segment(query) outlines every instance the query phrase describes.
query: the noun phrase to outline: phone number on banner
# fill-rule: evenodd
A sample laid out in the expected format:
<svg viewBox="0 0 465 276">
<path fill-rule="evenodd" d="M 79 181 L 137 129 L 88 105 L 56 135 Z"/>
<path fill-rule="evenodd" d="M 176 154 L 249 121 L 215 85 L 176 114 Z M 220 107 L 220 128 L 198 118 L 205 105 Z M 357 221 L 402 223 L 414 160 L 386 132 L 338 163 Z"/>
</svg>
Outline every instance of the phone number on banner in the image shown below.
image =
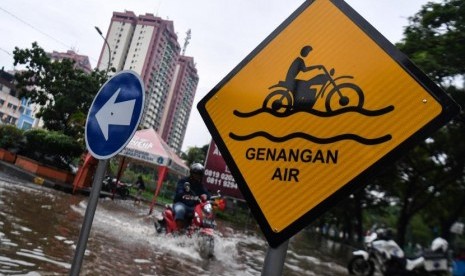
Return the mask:
<svg viewBox="0 0 465 276">
<path fill-rule="evenodd" d="M 205 169 L 206 182 L 209 184 L 221 186 L 225 188 L 236 189 L 237 189 L 237 185 L 232 175 L 228 173 L 220 173 L 220 172 L 207 169 L 206 171 Z"/>
</svg>

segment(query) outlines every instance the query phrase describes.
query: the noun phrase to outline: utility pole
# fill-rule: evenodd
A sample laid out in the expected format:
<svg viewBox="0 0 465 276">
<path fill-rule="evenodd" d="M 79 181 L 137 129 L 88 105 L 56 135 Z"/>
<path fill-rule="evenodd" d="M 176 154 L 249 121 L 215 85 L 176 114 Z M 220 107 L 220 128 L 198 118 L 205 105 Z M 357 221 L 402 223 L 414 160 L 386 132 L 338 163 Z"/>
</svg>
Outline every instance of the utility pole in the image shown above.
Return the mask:
<svg viewBox="0 0 465 276">
<path fill-rule="evenodd" d="M 106 74 L 108 77 L 109 68 L 110 70 L 111 54 L 111 49 L 109 44 L 107 40 L 103 35 L 102 31 L 96 26 L 94 27 L 99 34 L 103 39 L 108 49 L 108 60 L 107 65 Z"/>
</svg>

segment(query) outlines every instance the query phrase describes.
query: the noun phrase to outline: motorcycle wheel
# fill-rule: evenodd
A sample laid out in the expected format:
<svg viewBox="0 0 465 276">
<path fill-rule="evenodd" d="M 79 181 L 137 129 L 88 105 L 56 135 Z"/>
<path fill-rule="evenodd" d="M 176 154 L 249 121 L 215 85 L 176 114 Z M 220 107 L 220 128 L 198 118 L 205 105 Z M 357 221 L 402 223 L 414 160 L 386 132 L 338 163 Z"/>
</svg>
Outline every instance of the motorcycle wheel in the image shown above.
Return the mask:
<svg viewBox="0 0 465 276">
<path fill-rule="evenodd" d="M 350 275 L 365 276 L 372 276 L 374 273 L 374 263 L 370 260 L 366 260 L 361 256 L 354 256 L 350 261 L 348 265 L 348 270 Z"/>
<path fill-rule="evenodd" d="M 158 220 L 154 220 L 154 226 L 157 234 L 166 234 L 167 230 L 166 232 L 166 224 L 164 220 L 160 221 Z"/>
<path fill-rule="evenodd" d="M 279 89 L 272 92 L 265 98 L 263 105 L 263 109 L 271 111 L 273 115 L 277 116 L 280 115 L 284 115 L 288 114 L 291 110 L 293 106 L 293 99 L 292 95 L 290 91 L 286 90 Z"/>
<path fill-rule="evenodd" d="M 214 237 L 209 235 L 202 235 L 200 241 L 200 256 L 203 258 L 212 258 L 214 255 Z"/>
<path fill-rule="evenodd" d="M 350 83 L 343 83 L 336 86 L 329 92 L 325 101 L 325 105 L 327 112 L 338 110 L 342 108 L 349 107 L 353 107 L 359 109 L 363 108 L 364 100 L 364 96 L 363 92 L 360 87 L 354 84 Z"/>
</svg>

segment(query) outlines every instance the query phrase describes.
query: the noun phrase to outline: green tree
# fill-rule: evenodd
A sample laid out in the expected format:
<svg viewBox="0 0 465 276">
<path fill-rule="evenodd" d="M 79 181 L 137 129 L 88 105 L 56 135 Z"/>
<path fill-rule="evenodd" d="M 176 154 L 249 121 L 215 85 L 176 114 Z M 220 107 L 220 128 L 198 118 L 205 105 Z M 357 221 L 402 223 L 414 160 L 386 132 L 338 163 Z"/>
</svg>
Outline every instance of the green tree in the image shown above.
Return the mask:
<svg viewBox="0 0 465 276">
<path fill-rule="evenodd" d="M 19 149 L 21 141 L 23 137 L 23 131 L 15 126 L 11 125 L 0 125 L 0 148 L 4 148 L 4 149 L 16 152 Z"/>
<path fill-rule="evenodd" d="M 90 106 L 95 95 L 106 79 L 106 75 L 104 71 L 95 70 L 88 74 L 74 66 L 74 61 L 67 59 L 60 61 L 52 61 L 46 52 L 35 41 L 30 49 L 20 49 L 16 46 L 14 52 L 14 66 L 21 65 L 26 69 L 17 72 L 15 76 L 17 83 L 17 87 L 21 97 L 31 98 L 31 102 L 41 105 L 40 109 L 36 116 L 43 119 L 45 128 L 54 131 L 60 131 L 67 135 L 82 141 L 86 117 Z"/>
<path fill-rule="evenodd" d="M 450 123 L 434 134 L 430 138 L 412 151 L 396 165 L 397 169 L 397 180 L 389 191 L 394 196 L 399 198 L 399 213 L 397 225 L 399 244 L 404 245 L 407 228 L 413 217 L 419 214 L 427 220 L 431 229 L 439 227 L 443 235 L 447 238 L 449 226 L 464 213 L 465 183 L 463 177 L 465 173 L 465 147 L 462 142 L 465 138 L 465 117 L 462 109 L 461 114 Z M 446 0 L 441 3 L 428 3 L 414 16 L 410 20 L 410 25 L 405 29 L 403 42 L 397 44 L 398 48 L 412 59 L 425 73 L 447 92 L 463 107 L 465 103 L 465 92 L 462 88 L 456 87 L 456 79 L 464 79 L 465 69 L 465 2 L 461 0 Z"/>
<path fill-rule="evenodd" d="M 435 3 L 431 2 L 427 4 L 414 16 L 410 18 L 410 25 L 405 29 L 404 34 L 405 38 L 397 46 L 434 80 L 439 84 L 449 86 L 454 77 L 465 74 L 465 2 L 462 0 L 445 0 L 441 3 Z"/>
<path fill-rule="evenodd" d="M 24 132 L 24 140 L 20 150 L 19 154 L 26 156 L 42 163 L 63 169 L 71 169 L 70 165 L 74 162 L 73 161 L 81 155 L 83 151 L 83 146 L 76 141 L 75 139 L 60 132 L 52 131 L 47 131 L 43 129 L 31 129 Z"/>
<path fill-rule="evenodd" d="M 190 147 L 188 148 L 186 153 L 182 152 L 181 157 L 182 159 L 187 161 L 187 165 L 189 166 L 193 163 L 194 163 L 198 162 L 203 164 L 205 162 L 208 150 L 209 144 L 207 144 L 202 147 Z"/>
<path fill-rule="evenodd" d="M 397 240 L 400 246 L 404 245 L 408 233 L 422 233 L 422 239 L 426 235 L 440 234 L 447 239 L 451 224 L 465 214 L 465 146 L 463 142 L 465 138 L 465 115 L 462 108 L 460 115 L 411 151 L 404 157 L 385 170 L 386 172 L 373 179 L 366 188 L 357 192 L 349 199 L 343 201 L 320 220 L 328 222 L 327 215 L 331 218 L 331 223 L 343 224 L 346 232 L 351 233 L 351 228 L 355 228 L 355 233 L 361 233 L 361 215 L 366 226 L 376 223 L 382 223 L 397 228 Z M 465 106 L 465 90 L 457 86 L 457 80 L 464 81 L 465 69 L 465 0 L 445 0 L 441 3 L 429 3 L 410 19 L 410 25 L 404 30 L 404 39 L 396 46 L 404 53 L 434 81 L 448 93 L 463 107 Z M 380 198 L 373 197 L 373 193 L 383 196 L 379 203 Z M 429 227 L 430 234 L 425 232 L 425 224 Z M 346 213 L 352 214 L 351 219 Z"/>
<path fill-rule="evenodd" d="M 397 163 L 397 180 L 388 187 L 386 189 L 391 197 L 398 198 L 398 202 L 399 212 L 397 218 L 397 241 L 401 247 L 405 244 L 405 239 L 408 227 L 412 219 L 418 214 L 423 211 L 440 197 L 451 183 L 452 176 L 444 173 L 445 165 L 438 162 L 439 156 L 435 156 L 433 150 L 436 146 L 433 141 L 429 140 L 416 147 Z"/>
<path fill-rule="evenodd" d="M 388 208 L 392 201 L 391 196 L 387 194 L 383 187 L 391 184 L 395 178 L 394 167 L 385 168 L 378 177 L 371 179 L 369 185 L 359 184 L 361 188 L 356 191 L 342 201 L 323 216 L 324 218 L 317 223 L 326 223 L 330 221 L 338 225 L 340 229 L 347 235 L 346 238 L 351 243 L 356 237 L 358 242 L 362 243 L 365 231 L 376 224 L 383 224 L 391 226 L 391 224 L 385 223 L 384 218 L 388 216 Z M 328 219 L 329 216 L 333 219 Z"/>
</svg>

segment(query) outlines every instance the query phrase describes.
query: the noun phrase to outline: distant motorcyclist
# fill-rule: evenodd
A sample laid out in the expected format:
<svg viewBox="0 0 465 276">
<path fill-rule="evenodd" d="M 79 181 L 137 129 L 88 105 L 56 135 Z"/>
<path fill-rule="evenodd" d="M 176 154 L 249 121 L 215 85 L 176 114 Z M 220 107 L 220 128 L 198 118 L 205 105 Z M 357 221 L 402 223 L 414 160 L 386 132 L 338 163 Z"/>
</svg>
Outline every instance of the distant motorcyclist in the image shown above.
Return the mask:
<svg viewBox="0 0 465 276">
<path fill-rule="evenodd" d="M 210 198 L 209 192 L 203 187 L 202 183 L 202 179 L 205 171 L 204 166 L 199 163 L 193 163 L 190 168 L 190 174 L 189 176 L 178 181 L 176 188 L 176 192 L 174 198 L 174 204 L 173 206 L 177 228 L 181 230 L 186 227 L 186 215 L 193 213 L 195 205 L 198 200 L 200 196 L 205 195 Z"/>
</svg>

